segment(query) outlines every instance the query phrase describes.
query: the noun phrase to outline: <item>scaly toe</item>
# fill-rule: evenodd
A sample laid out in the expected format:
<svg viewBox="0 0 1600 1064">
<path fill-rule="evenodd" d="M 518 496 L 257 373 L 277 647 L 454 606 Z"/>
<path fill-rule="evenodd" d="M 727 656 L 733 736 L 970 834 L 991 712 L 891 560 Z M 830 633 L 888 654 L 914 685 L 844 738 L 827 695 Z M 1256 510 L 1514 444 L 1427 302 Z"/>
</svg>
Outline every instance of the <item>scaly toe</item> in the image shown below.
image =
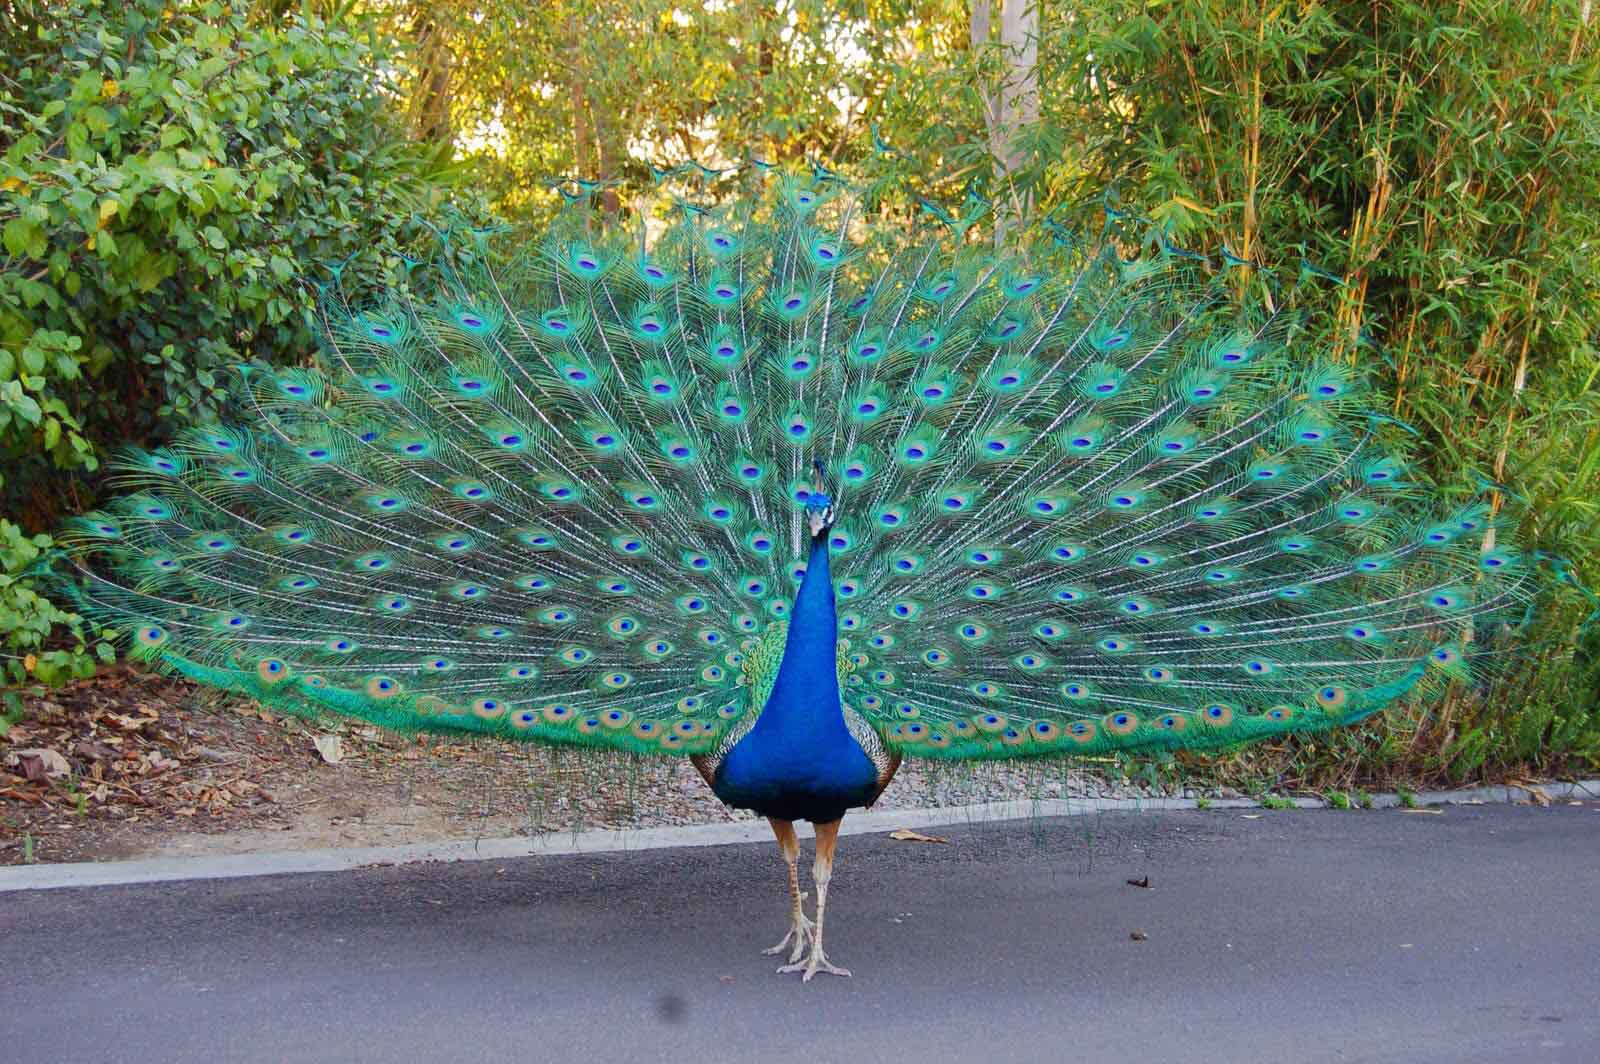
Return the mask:
<svg viewBox="0 0 1600 1064">
<path fill-rule="evenodd" d="M 818 972 L 844 977 L 851 977 L 851 972 L 847 969 L 835 965 L 829 962 L 824 958 L 814 959 L 809 966 L 803 981 L 807 981 Z"/>
<path fill-rule="evenodd" d="M 777 970 L 778 974 L 786 974 L 798 972 L 802 973 L 802 982 L 809 982 L 818 972 L 845 977 L 851 977 L 851 972 L 828 961 L 824 955 L 819 956 L 814 951 L 812 955 L 806 962 L 787 964 Z"/>
<path fill-rule="evenodd" d="M 789 949 L 790 954 L 788 959 L 790 963 L 798 961 L 812 941 L 814 932 L 814 923 L 802 915 L 778 944 L 762 951 L 763 955 L 778 955 Z M 793 946 L 789 947 L 792 940 Z"/>
</svg>

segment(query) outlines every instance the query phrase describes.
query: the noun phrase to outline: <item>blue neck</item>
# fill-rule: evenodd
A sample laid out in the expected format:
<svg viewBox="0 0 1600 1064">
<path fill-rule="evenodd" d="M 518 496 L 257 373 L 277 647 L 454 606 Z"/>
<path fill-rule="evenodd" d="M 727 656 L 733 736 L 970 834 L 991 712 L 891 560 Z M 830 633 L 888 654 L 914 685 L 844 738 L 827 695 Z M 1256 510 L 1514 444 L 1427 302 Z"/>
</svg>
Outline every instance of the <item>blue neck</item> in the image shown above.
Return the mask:
<svg viewBox="0 0 1600 1064">
<path fill-rule="evenodd" d="M 793 737 L 845 730 L 837 673 L 837 623 L 829 560 L 827 533 L 813 540 L 804 577 L 791 612 L 784 653 L 772 691 L 755 729 Z"/>
<path fill-rule="evenodd" d="M 878 768 L 847 728 L 837 674 L 837 628 L 827 538 L 813 541 L 805 574 L 790 616 L 784 651 L 770 696 L 751 730 L 732 746 L 714 772 L 713 789 L 728 804 L 781 820 L 808 819 L 822 824 L 839 818 L 847 808 L 869 804 L 881 788 Z"/>
</svg>

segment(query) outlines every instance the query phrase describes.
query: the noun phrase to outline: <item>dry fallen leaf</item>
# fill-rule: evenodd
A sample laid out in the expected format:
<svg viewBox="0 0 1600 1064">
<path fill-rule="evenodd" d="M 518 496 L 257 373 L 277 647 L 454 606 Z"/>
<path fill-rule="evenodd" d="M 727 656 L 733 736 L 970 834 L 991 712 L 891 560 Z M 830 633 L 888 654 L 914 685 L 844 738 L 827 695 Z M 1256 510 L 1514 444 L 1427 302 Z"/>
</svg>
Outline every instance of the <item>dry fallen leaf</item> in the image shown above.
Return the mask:
<svg viewBox="0 0 1600 1064">
<path fill-rule="evenodd" d="M 17 749 L 14 754 L 25 778 L 30 781 L 36 781 L 48 777 L 58 777 L 70 774 L 72 768 L 65 757 L 55 750 L 47 748 Z"/>
<path fill-rule="evenodd" d="M 1550 799 L 1541 788 L 1524 780 L 1516 778 L 1506 780 L 1506 786 L 1524 791 L 1527 795 L 1528 800 L 1541 806 L 1549 806 L 1551 803 Z"/>
<path fill-rule="evenodd" d="M 340 736 L 332 734 L 320 734 L 313 738 L 314 746 L 325 763 L 332 764 L 340 764 L 343 759 L 342 742 Z"/>
<path fill-rule="evenodd" d="M 115 759 L 117 753 L 107 745 L 91 739 L 80 739 L 74 747 L 74 752 L 79 756 L 92 761 L 110 761 Z"/>
<path fill-rule="evenodd" d="M 931 836 L 909 829 L 901 828 L 888 834 L 891 839 L 899 841 L 910 841 L 926 843 L 948 844 L 949 840 L 943 837 Z"/>
</svg>

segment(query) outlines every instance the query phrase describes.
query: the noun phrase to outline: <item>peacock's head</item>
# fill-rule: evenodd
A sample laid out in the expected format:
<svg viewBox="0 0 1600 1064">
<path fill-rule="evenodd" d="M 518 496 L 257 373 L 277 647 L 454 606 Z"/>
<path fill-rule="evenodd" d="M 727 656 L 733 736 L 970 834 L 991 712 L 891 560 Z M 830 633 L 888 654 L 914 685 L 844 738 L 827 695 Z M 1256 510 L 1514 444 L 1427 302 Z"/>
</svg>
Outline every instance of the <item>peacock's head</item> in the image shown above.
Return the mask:
<svg viewBox="0 0 1600 1064">
<path fill-rule="evenodd" d="M 819 489 L 809 493 L 805 507 L 811 537 L 815 540 L 823 536 L 832 526 L 835 520 L 835 511 L 832 499 Z"/>
<path fill-rule="evenodd" d="M 825 472 L 822 462 L 818 459 L 813 459 L 813 484 L 805 504 L 810 534 L 814 541 L 823 536 L 832 526 L 835 520 L 835 511 L 832 498 L 827 494 L 825 487 Z"/>
</svg>

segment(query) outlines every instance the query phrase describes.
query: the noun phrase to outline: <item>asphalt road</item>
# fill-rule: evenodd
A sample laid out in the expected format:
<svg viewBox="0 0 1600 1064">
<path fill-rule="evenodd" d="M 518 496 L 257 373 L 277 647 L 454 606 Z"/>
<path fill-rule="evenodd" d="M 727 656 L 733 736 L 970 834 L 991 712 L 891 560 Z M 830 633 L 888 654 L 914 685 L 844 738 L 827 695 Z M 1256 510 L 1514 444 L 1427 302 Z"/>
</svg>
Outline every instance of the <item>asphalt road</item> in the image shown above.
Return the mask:
<svg viewBox="0 0 1600 1064">
<path fill-rule="evenodd" d="M 1600 802 L 1574 807 L 1450 807 L 1441 813 L 1363 812 L 1166 813 L 949 828 L 947 846 L 865 837 L 842 839 L 827 925 L 830 957 L 856 974 L 801 984 L 758 953 L 782 932 L 783 880 L 774 848 L 741 846 L 370 869 L 356 872 L 0 894 L 0 1060 L 65 1062 L 406 1061 L 919 1061 L 1218 1062 L 1222 1064 L 1600 1062 Z"/>
</svg>

